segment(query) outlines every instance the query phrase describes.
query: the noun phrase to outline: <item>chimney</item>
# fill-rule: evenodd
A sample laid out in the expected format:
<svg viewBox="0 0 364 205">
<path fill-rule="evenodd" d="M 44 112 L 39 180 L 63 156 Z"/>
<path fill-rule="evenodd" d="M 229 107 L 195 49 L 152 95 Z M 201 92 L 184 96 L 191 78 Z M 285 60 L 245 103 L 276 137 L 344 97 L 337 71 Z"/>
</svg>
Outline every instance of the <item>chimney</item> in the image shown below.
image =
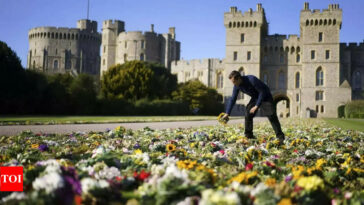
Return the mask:
<svg viewBox="0 0 364 205">
<path fill-rule="evenodd" d="M 169 34 L 171 34 L 173 39 L 175 39 L 175 27 L 170 27 L 169 30 Z"/>
<path fill-rule="evenodd" d="M 154 24 L 151 24 L 151 32 L 154 32 Z"/>
<path fill-rule="evenodd" d="M 263 4 L 259 3 L 257 5 L 257 11 L 261 11 L 262 9 L 262 5 Z"/>
</svg>

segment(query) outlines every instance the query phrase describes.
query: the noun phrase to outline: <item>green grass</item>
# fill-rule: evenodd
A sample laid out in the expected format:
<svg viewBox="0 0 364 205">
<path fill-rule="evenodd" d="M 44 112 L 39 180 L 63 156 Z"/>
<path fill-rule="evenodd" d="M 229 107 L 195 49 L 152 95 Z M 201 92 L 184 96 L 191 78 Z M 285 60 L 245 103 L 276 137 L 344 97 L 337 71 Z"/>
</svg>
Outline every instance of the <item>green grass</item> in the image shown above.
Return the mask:
<svg viewBox="0 0 364 205">
<path fill-rule="evenodd" d="M 35 125 L 42 124 L 80 124 L 103 123 L 112 123 L 135 122 L 164 122 L 169 121 L 167 122 L 174 121 L 192 121 L 197 120 L 195 121 L 206 120 L 217 120 L 217 116 L 11 116 L 5 117 L 1 116 L 0 119 L 0 125 Z"/>
<path fill-rule="evenodd" d="M 364 119 L 343 119 L 333 118 L 329 118 L 324 120 L 327 121 L 327 122 L 341 128 L 351 130 L 355 130 L 364 132 Z"/>
</svg>

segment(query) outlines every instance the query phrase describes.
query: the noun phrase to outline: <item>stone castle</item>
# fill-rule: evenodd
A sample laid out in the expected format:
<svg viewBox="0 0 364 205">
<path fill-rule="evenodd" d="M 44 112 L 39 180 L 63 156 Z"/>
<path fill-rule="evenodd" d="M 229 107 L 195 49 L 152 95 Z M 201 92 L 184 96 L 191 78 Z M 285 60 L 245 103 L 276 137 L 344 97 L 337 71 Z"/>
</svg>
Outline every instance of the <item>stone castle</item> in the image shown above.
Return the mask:
<svg viewBox="0 0 364 205">
<path fill-rule="evenodd" d="M 246 75 L 255 75 L 265 82 L 271 89 L 276 104 L 279 117 L 337 117 L 338 107 L 352 100 L 361 98 L 364 85 L 364 43 L 357 44 L 353 43 L 348 44 L 340 43 L 339 36 L 342 23 L 342 11 L 337 4 L 330 4 L 328 8 L 321 11 L 317 9 L 311 10 L 306 2 L 300 14 L 300 35 L 268 35 L 268 25 L 264 9 L 259 3 L 255 11 L 251 9 L 243 13 L 233 6 L 224 15 L 224 25 L 226 29 L 226 54 L 225 59 L 201 59 L 186 61 L 180 60 L 180 42 L 176 41 L 175 27 L 171 27 L 167 34 L 158 34 L 154 32 L 154 25 L 151 25 L 151 30 L 143 33 L 139 31 L 125 31 L 125 23 L 117 20 L 107 20 L 102 23 L 102 34 L 97 32 L 97 22 L 88 20 L 79 20 L 76 28 L 66 28 L 44 27 L 34 28 L 29 31 L 29 37 L 28 68 L 48 73 L 87 73 L 99 76 L 111 66 L 129 60 L 140 60 L 159 63 L 163 65 L 178 77 L 178 82 L 185 82 L 192 79 L 198 79 L 206 85 L 217 89 L 224 97 L 224 103 L 231 95 L 233 86 L 228 77 L 232 70 L 237 70 Z M 249 100 L 248 96 L 240 95 L 232 114 L 242 115 L 245 111 L 245 106 Z"/>
<path fill-rule="evenodd" d="M 224 97 L 225 104 L 232 93 L 233 85 L 228 78 L 231 71 L 237 70 L 246 75 L 255 75 L 267 84 L 270 88 L 277 104 L 277 112 L 280 117 L 338 117 L 338 107 L 345 104 L 353 99 L 358 99 L 363 90 L 364 64 L 364 44 L 351 44 L 340 43 L 339 36 L 342 23 L 342 11 L 337 4 L 332 4 L 321 12 L 319 9 L 309 10 L 309 4 L 305 3 L 300 15 L 300 36 L 294 35 L 268 35 L 268 25 L 264 10 L 261 4 L 257 4 L 256 12 L 251 9 L 243 13 L 235 7 L 231 7 L 229 12 L 224 13 L 224 25 L 226 29 L 226 58 L 222 60 L 216 59 L 209 59 L 185 61 L 173 61 L 172 66 L 172 73 L 177 74 L 179 83 L 194 79 L 199 79 L 207 86 L 216 88 Z M 242 115 L 245 111 L 245 106 L 251 99 L 241 94 L 232 113 Z"/>
<path fill-rule="evenodd" d="M 79 20 L 76 28 L 37 27 L 30 30 L 28 34 L 29 42 L 29 48 L 27 60 L 27 67 L 29 68 L 49 74 L 58 73 L 64 73 L 68 72 L 75 75 L 79 73 L 85 73 L 93 75 L 99 75 L 100 71 L 100 52 L 101 36 L 97 31 L 97 22 L 88 20 Z"/>
<path fill-rule="evenodd" d="M 176 36 L 174 27 L 169 28 L 169 33 L 163 34 L 158 34 L 154 32 L 154 25 L 151 25 L 151 30 L 147 32 L 136 31 L 126 32 L 124 27 L 125 23 L 117 20 L 113 21 L 109 20 L 103 22 L 102 34 L 97 32 L 97 22 L 88 20 L 79 20 L 76 28 L 37 27 L 30 30 L 28 34 L 29 40 L 29 47 L 27 65 L 28 68 L 49 74 L 68 72 L 75 75 L 79 73 L 84 73 L 99 76 L 111 66 L 117 64 L 122 64 L 129 60 L 139 60 L 152 62 L 161 64 L 170 69 L 172 61 L 179 60 L 180 56 L 180 42 L 175 40 Z M 100 56 L 100 45 L 102 50 L 101 59 Z"/>
</svg>

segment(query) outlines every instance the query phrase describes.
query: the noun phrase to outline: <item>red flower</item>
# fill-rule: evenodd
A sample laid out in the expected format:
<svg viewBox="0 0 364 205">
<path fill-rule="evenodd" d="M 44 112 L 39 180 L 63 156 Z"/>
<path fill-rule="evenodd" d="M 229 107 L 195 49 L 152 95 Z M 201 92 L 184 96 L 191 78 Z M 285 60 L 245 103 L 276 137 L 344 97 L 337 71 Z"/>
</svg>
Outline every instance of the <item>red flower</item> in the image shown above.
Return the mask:
<svg viewBox="0 0 364 205">
<path fill-rule="evenodd" d="M 74 201 L 76 205 L 81 205 L 82 203 L 82 197 L 79 195 L 75 195 L 74 197 Z"/>
<path fill-rule="evenodd" d="M 219 150 L 219 151 L 223 156 L 225 153 L 225 151 L 223 150 Z"/>
<path fill-rule="evenodd" d="M 275 167 L 275 164 L 268 161 L 266 161 L 266 165 L 273 168 Z"/>
<path fill-rule="evenodd" d="M 252 169 L 253 168 L 253 164 L 249 163 L 248 163 L 245 168 L 246 171 L 248 171 Z"/>
<path fill-rule="evenodd" d="M 149 177 L 150 175 L 150 173 L 146 172 L 143 170 L 138 174 L 135 170 L 133 177 L 134 175 L 134 178 L 138 180 L 143 181 Z"/>
<path fill-rule="evenodd" d="M 298 150 L 296 149 L 292 152 L 298 153 Z"/>
</svg>

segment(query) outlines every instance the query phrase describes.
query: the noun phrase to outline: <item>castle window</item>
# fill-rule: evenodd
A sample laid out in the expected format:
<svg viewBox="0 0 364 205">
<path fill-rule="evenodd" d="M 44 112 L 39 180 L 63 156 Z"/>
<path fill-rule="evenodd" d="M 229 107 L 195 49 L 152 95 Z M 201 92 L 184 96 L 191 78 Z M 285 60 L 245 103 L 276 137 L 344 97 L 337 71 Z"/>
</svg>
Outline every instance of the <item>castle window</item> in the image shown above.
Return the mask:
<svg viewBox="0 0 364 205">
<path fill-rule="evenodd" d="M 124 47 L 127 48 L 127 41 L 125 41 Z"/>
<path fill-rule="evenodd" d="M 145 43 L 143 39 L 141 42 L 141 48 L 144 49 L 145 45 Z"/>
<path fill-rule="evenodd" d="M 333 20 L 333 25 L 336 25 L 336 19 Z"/>
<path fill-rule="evenodd" d="M 47 36 L 47 38 L 50 38 L 50 33 L 48 31 Z"/>
<path fill-rule="evenodd" d="M 74 34 L 72 34 L 72 40 L 74 40 Z"/>
<path fill-rule="evenodd" d="M 140 54 L 140 60 L 143 61 L 144 61 L 144 54 Z"/>
<path fill-rule="evenodd" d="M 295 78 L 295 88 L 299 88 L 300 86 L 300 74 L 301 73 L 297 72 Z"/>
<path fill-rule="evenodd" d="M 233 26 L 235 29 L 236 25 L 236 22 L 233 22 Z"/>
<path fill-rule="evenodd" d="M 311 59 L 315 59 L 315 50 L 311 50 Z"/>
<path fill-rule="evenodd" d="M 319 32 L 319 36 L 318 41 L 321 42 L 322 42 L 323 38 L 323 33 L 321 32 Z"/>
<path fill-rule="evenodd" d="M 322 91 L 316 91 L 316 101 L 322 101 L 323 100 L 323 96 L 324 92 Z"/>
<path fill-rule="evenodd" d="M 320 19 L 319 24 L 320 25 L 322 25 L 323 21 L 322 23 L 322 19 Z"/>
<path fill-rule="evenodd" d="M 68 40 L 70 40 L 70 34 L 68 34 L 67 37 Z"/>
<path fill-rule="evenodd" d="M 254 27 L 258 26 L 257 25 L 257 22 L 255 20 L 254 22 Z"/>
<path fill-rule="evenodd" d="M 296 58 L 296 62 L 299 63 L 300 61 L 300 54 L 297 54 Z"/>
<path fill-rule="evenodd" d="M 315 23 L 315 25 L 318 25 L 318 20 L 316 18 Z"/>
<path fill-rule="evenodd" d="M 54 33 L 51 33 L 51 38 L 54 38 Z"/>
<path fill-rule="evenodd" d="M 58 54 L 58 50 L 56 48 L 55 52 L 56 56 Z"/>
<path fill-rule="evenodd" d="M 313 20 L 311 20 L 310 23 L 311 27 L 313 24 Z"/>
<path fill-rule="evenodd" d="M 59 39 L 62 39 L 62 33 L 59 34 Z"/>
<path fill-rule="evenodd" d="M 280 63 L 284 63 L 284 55 L 282 53 L 280 56 Z"/>
<path fill-rule="evenodd" d="M 230 21 L 229 23 L 229 28 L 233 27 L 232 26 L 232 23 Z"/>
<path fill-rule="evenodd" d="M 241 22 L 241 27 L 244 27 L 244 22 Z"/>
<path fill-rule="evenodd" d="M 291 54 L 295 52 L 295 49 L 292 45 L 291 50 Z"/>
<path fill-rule="evenodd" d="M 329 19 L 328 24 L 329 25 L 331 25 L 332 21 L 333 20 Z"/>
<path fill-rule="evenodd" d="M 78 40 L 78 34 L 76 34 L 76 40 Z"/>
<path fill-rule="evenodd" d="M 285 78 L 284 73 L 285 72 L 281 71 L 279 73 L 278 80 L 279 78 L 278 87 L 280 89 L 284 89 L 285 85 Z"/>
<path fill-rule="evenodd" d="M 240 25 L 240 22 L 237 22 L 237 26 L 239 29 Z"/>
<path fill-rule="evenodd" d="M 217 88 L 223 88 L 223 75 L 221 72 L 217 74 Z"/>
<path fill-rule="evenodd" d="M 253 25 L 252 21 L 250 21 L 249 27 L 252 27 Z"/>
<path fill-rule="evenodd" d="M 243 43 L 245 39 L 245 34 L 243 32 L 241 35 L 241 43 Z"/>
<path fill-rule="evenodd" d="M 65 38 L 63 39 L 66 39 L 66 35 L 65 32 L 63 37 Z"/>
<path fill-rule="evenodd" d="M 245 25 L 247 28 L 249 26 L 249 22 L 246 22 Z"/>
<path fill-rule="evenodd" d="M 299 107 L 297 105 L 296 110 L 296 114 L 299 114 Z"/>
<path fill-rule="evenodd" d="M 124 54 L 124 62 L 128 61 L 127 60 L 127 54 Z"/>
<path fill-rule="evenodd" d="M 320 106 L 316 105 L 316 113 L 320 112 L 319 111 L 319 107 Z"/>
<path fill-rule="evenodd" d="M 34 55 L 36 55 L 36 50 L 35 48 Z"/>
<path fill-rule="evenodd" d="M 321 67 L 319 67 L 316 72 L 316 86 L 323 86 L 323 79 L 324 81 L 323 71 Z"/>
<path fill-rule="evenodd" d="M 285 49 L 285 53 L 286 51 L 288 54 L 289 50 L 289 48 L 288 45 Z"/>
<path fill-rule="evenodd" d="M 361 77 L 361 73 L 359 71 L 355 71 L 357 72 L 354 72 L 353 79 L 353 89 L 358 90 L 360 90 L 362 86 L 360 85 L 362 84 Z"/>
<path fill-rule="evenodd" d="M 106 46 L 104 46 L 103 49 L 103 53 L 107 52 L 106 51 Z"/>
<path fill-rule="evenodd" d="M 244 68 L 242 67 L 240 67 L 239 70 L 240 75 L 243 76 L 245 75 Z M 244 94 L 241 92 L 239 92 L 238 97 L 238 99 L 244 99 Z"/>
<path fill-rule="evenodd" d="M 325 106 L 321 105 L 321 113 L 325 112 L 324 111 L 324 107 Z"/>
<path fill-rule="evenodd" d="M 328 59 L 330 59 L 330 50 L 326 50 L 325 54 L 325 58 Z"/>
<path fill-rule="evenodd" d="M 310 25 L 309 24 L 309 20 L 306 20 L 306 26 Z"/>
<path fill-rule="evenodd" d="M 297 92 L 296 97 L 296 102 L 299 102 L 300 98 L 300 96 Z"/>
<path fill-rule="evenodd" d="M 267 73 L 264 73 L 263 76 L 263 81 L 267 86 L 268 84 L 268 77 Z"/>
<path fill-rule="evenodd" d="M 248 61 L 251 60 L 251 51 L 248 51 L 247 54 L 247 59 Z"/>
<path fill-rule="evenodd" d="M 327 25 L 327 19 L 324 20 L 324 25 Z"/>
<path fill-rule="evenodd" d="M 35 69 L 36 65 L 35 60 L 33 62 L 33 69 Z"/>
<path fill-rule="evenodd" d="M 105 65 L 105 59 L 103 59 L 103 65 Z"/>
<path fill-rule="evenodd" d="M 233 60 L 236 61 L 237 59 L 237 55 L 238 55 L 237 51 L 234 51 L 233 56 Z"/>
<path fill-rule="evenodd" d="M 54 60 L 54 69 L 58 69 L 58 60 Z"/>
<path fill-rule="evenodd" d="M 300 47 L 298 46 L 296 50 L 297 53 L 301 52 L 300 51 Z"/>
<path fill-rule="evenodd" d="M 268 60 L 268 59 L 267 55 L 264 55 L 263 60 L 265 62 L 269 61 Z"/>
</svg>

